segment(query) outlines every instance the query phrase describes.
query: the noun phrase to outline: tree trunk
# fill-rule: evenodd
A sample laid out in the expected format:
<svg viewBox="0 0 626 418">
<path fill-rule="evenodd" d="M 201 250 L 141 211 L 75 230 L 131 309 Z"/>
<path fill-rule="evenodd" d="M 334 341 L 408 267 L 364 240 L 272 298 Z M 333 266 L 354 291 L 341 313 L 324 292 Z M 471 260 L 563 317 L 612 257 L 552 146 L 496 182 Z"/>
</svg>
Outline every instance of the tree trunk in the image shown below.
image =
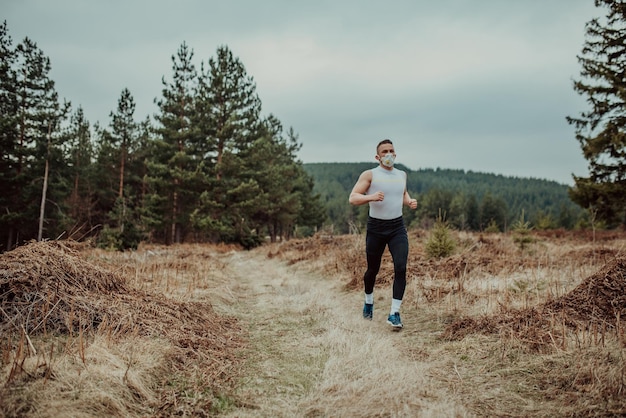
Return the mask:
<svg viewBox="0 0 626 418">
<path fill-rule="evenodd" d="M 48 128 L 47 143 L 47 154 L 45 164 L 45 168 L 43 185 L 42 190 L 42 195 L 40 207 L 40 212 L 39 223 L 38 236 L 37 241 L 41 241 L 43 236 L 43 226 L 45 211 L 45 206 L 47 190 L 49 167 L 50 141 L 51 129 L 51 125 L 50 123 Z"/>
<path fill-rule="evenodd" d="M 172 205 L 171 229 L 170 233 L 170 237 L 171 243 L 178 243 L 177 238 L 177 226 L 178 204 L 178 193 L 176 189 L 173 194 Z M 178 181 L 175 181 L 176 186 L 177 185 Z"/>
<path fill-rule="evenodd" d="M 13 240 L 15 230 L 11 225 L 8 229 L 7 233 L 6 250 L 7 251 L 9 251 L 13 249 L 14 243 L 14 238 Z"/>
<path fill-rule="evenodd" d="M 123 143 L 122 145 L 120 163 L 119 183 L 118 196 L 119 198 L 123 198 L 124 179 L 125 173 L 126 148 L 126 145 Z"/>
</svg>

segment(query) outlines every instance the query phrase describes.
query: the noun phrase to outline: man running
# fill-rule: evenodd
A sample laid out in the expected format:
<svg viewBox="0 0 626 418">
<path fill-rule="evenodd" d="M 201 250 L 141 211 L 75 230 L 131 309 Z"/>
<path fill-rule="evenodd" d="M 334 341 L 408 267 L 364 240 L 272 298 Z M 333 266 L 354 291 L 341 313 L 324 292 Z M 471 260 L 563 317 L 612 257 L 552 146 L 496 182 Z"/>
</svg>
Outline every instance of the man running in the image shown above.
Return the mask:
<svg viewBox="0 0 626 418">
<path fill-rule="evenodd" d="M 373 318 L 373 293 L 376 277 L 379 271 L 384 250 L 388 247 L 393 259 L 394 269 L 394 276 L 391 308 L 387 321 L 392 327 L 400 330 L 403 326 L 400 316 L 400 308 L 406 285 L 406 270 L 409 248 L 407 231 L 402 216 L 403 204 L 415 210 L 418 202 L 411 198 L 406 188 L 407 175 L 404 171 L 394 168 L 396 153 L 391 139 L 384 139 L 377 145 L 375 159 L 380 162 L 377 167 L 363 172 L 359 177 L 349 196 L 349 204 L 356 205 L 369 204 L 369 215 L 367 223 L 366 242 L 366 253 L 367 267 L 364 277 L 365 302 L 363 310 L 363 317 L 370 320 Z"/>
</svg>

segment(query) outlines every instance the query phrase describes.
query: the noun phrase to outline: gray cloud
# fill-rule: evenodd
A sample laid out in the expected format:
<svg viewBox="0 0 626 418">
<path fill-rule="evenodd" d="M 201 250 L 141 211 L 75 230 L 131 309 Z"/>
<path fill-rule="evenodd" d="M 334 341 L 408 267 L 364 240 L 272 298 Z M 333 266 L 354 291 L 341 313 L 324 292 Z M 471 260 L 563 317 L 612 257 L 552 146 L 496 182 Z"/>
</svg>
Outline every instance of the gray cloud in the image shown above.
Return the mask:
<svg viewBox="0 0 626 418">
<path fill-rule="evenodd" d="M 304 146 L 299 155 L 304 162 L 345 161 L 373 161 L 375 142 L 384 137 L 393 138 L 401 161 L 413 169 L 428 167 L 453 168 L 550 179 L 572 184 L 571 174 L 586 175 L 586 165 L 573 134 L 564 117 L 585 110 L 585 102 L 572 91 L 571 80 L 580 72 L 576 58 L 584 42 L 584 23 L 605 12 L 586 0 L 507 1 L 495 0 L 445 0 L 437 2 L 408 0 L 298 2 L 282 0 L 252 1 L 152 0 L 89 2 L 78 0 L 3 0 L 3 11 L 14 43 L 30 36 L 52 60 L 52 75 L 61 96 L 83 107 L 89 120 L 106 125 L 123 88 L 129 88 L 137 104 L 137 120 L 157 112 L 153 100 L 161 95 L 161 77 L 171 78 L 171 58 L 183 41 L 193 48 L 197 65 L 213 56 L 219 45 L 228 45 L 255 80 L 265 113 L 274 113 L 286 127 L 293 126 Z"/>
</svg>

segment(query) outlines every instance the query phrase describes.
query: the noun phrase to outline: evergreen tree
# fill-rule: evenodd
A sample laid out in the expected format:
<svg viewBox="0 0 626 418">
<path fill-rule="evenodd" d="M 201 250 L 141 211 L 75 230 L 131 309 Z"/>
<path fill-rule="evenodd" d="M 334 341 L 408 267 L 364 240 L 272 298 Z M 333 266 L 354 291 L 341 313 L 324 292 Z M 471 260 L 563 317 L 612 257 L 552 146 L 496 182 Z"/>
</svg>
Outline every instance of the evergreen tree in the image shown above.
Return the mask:
<svg viewBox="0 0 626 418">
<path fill-rule="evenodd" d="M 418 206 L 418 209 L 420 217 L 426 224 L 425 226 L 432 226 L 443 213 L 444 218 L 448 218 L 453 197 L 453 192 L 436 188 L 430 190 L 421 196 L 421 201 Z"/>
<path fill-rule="evenodd" d="M 533 228 L 529 222 L 525 220 L 524 211 L 522 211 L 519 218 L 512 223 L 513 241 L 517 244 L 521 251 L 527 249 L 528 245 L 534 242 L 535 240 L 531 234 Z"/>
<path fill-rule="evenodd" d="M 90 124 L 86 119 L 81 106 L 71 115 L 66 134 L 67 138 L 66 144 L 68 157 L 68 176 L 71 183 L 71 192 L 66 205 L 70 208 L 69 215 L 73 225 L 68 225 L 70 231 L 69 238 L 80 239 L 94 231 L 94 226 L 92 216 L 95 198 L 95 188 L 93 171 L 94 167 L 94 147 L 92 141 Z"/>
<path fill-rule="evenodd" d="M 66 102 L 61 104 L 54 86 L 54 81 L 48 77 L 51 69 L 50 61 L 31 39 L 26 38 L 16 48 L 18 58 L 17 63 L 18 137 L 16 169 L 17 195 L 15 210 L 19 211 L 14 224 L 21 233 L 23 239 L 42 238 L 44 222 L 49 235 L 57 235 L 58 231 L 58 219 L 65 212 L 61 206 L 67 191 L 60 171 L 66 166 L 62 148 L 63 137 L 60 133 L 60 126 L 69 111 L 70 105 Z M 45 210 L 45 205 L 48 200 L 54 203 L 49 214 Z"/>
<path fill-rule="evenodd" d="M 309 222 L 301 217 L 303 206 L 303 196 L 311 197 L 306 186 L 306 175 L 297 160 L 295 155 L 302 145 L 297 142 L 297 137 L 293 130 L 289 131 L 286 138 L 283 134 L 282 124 L 271 114 L 264 122 L 263 127 L 264 135 L 252 144 L 247 150 L 243 152 L 245 172 L 258 184 L 261 191 L 262 203 L 257 207 L 253 207 L 254 211 L 251 216 L 258 228 L 265 226 L 272 242 L 276 241 L 278 237 L 290 238 L 298 221 Z"/>
<path fill-rule="evenodd" d="M 94 147 L 95 159 L 93 171 L 94 171 L 93 210 L 91 214 L 92 223 L 99 226 L 101 228 L 109 222 L 108 214 L 113 208 L 118 195 L 119 180 L 118 173 L 119 156 L 118 151 L 115 147 L 115 141 L 109 129 L 102 128 L 97 122 L 94 127 L 94 134 L 95 138 Z"/>
<path fill-rule="evenodd" d="M 129 91 L 126 87 L 122 92 L 118 104 L 117 111 L 110 114 L 111 120 L 111 133 L 112 148 L 117 149 L 118 157 L 118 198 L 123 198 L 126 176 L 127 164 L 129 156 L 129 152 L 132 152 L 136 144 L 138 135 L 138 124 L 134 121 L 135 104 L 134 99 Z"/>
<path fill-rule="evenodd" d="M 457 246 L 457 244 L 451 233 L 451 229 L 443 214 L 439 213 L 435 220 L 434 224 L 425 245 L 425 251 L 428 258 L 433 258 L 435 259 L 447 257 L 453 254 Z"/>
<path fill-rule="evenodd" d="M 507 212 L 507 207 L 506 203 L 503 199 L 495 197 L 491 193 L 487 193 L 482 199 L 480 209 L 480 215 L 482 230 L 491 227 L 492 230 L 495 226 L 500 231 L 504 231 L 506 228 Z"/>
<path fill-rule="evenodd" d="M 448 216 L 449 221 L 450 225 L 456 229 L 461 230 L 465 230 L 468 228 L 467 219 L 467 201 L 466 197 L 464 193 L 458 193 L 453 195 L 452 199 L 450 203 L 450 212 Z"/>
<path fill-rule="evenodd" d="M 158 135 L 154 158 L 150 166 L 151 189 L 150 204 L 152 208 L 161 207 L 152 213 L 160 213 L 161 220 L 154 219 L 163 229 L 165 243 L 179 243 L 183 241 L 186 228 L 189 224 L 189 217 L 194 208 L 185 206 L 188 202 L 192 202 L 194 195 L 188 196 L 191 189 L 188 183 L 196 174 L 196 167 L 193 160 L 194 155 L 190 148 L 196 135 L 192 121 L 196 110 L 195 97 L 197 73 L 192 61 L 194 53 L 184 42 L 172 58 L 173 79 L 170 83 L 163 79 L 162 99 L 157 101 L 160 111 L 156 118 L 159 125 L 156 130 Z"/>
<path fill-rule="evenodd" d="M 558 221 L 557 223 L 559 227 L 570 230 L 574 227 L 576 220 L 576 216 L 570 208 L 565 205 L 561 205 L 559 209 L 558 216 Z"/>
<path fill-rule="evenodd" d="M 296 189 L 299 193 L 300 201 L 300 211 L 296 220 L 296 226 L 300 232 L 296 235 L 301 236 L 310 236 L 323 226 L 324 223 L 327 219 L 325 202 L 323 202 L 320 194 L 315 192 L 314 185 L 314 180 L 304 169 L 301 163 L 297 163 L 297 175 L 298 181 L 296 185 Z"/>
<path fill-rule="evenodd" d="M 157 142 L 154 139 L 154 128 L 149 117 L 146 117 L 143 122 L 139 123 L 139 135 L 137 139 L 136 149 L 130 156 L 129 161 L 130 171 L 127 180 L 136 197 L 136 208 L 137 214 L 140 218 L 141 231 L 145 234 L 149 234 L 145 238 L 151 239 L 151 232 L 153 228 L 159 224 L 158 206 L 152 205 L 149 175 L 149 168 L 152 157 L 155 153 L 155 146 Z"/>
<path fill-rule="evenodd" d="M 203 191 L 200 205 L 194 213 L 194 221 L 211 239 L 224 240 L 237 240 L 241 233 L 251 226 L 244 227 L 243 223 L 253 222 L 251 218 L 241 213 L 259 186 L 256 176 L 251 175 L 249 166 L 255 164 L 245 160 L 254 156 L 256 151 L 264 147 L 258 141 L 263 139 L 268 146 L 274 140 L 270 137 L 264 137 L 263 125 L 260 117 L 261 103 L 256 93 L 256 86 L 252 78 L 247 75 L 244 65 L 232 53 L 226 46 L 218 47 L 216 57 L 209 58 L 207 67 L 202 65 L 199 77 L 196 99 L 196 116 L 197 138 L 196 149 L 201 150 Z"/>
<path fill-rule="evenodd" d="M 598 218 L 614 225 L 619 222 L 626 228 L 626 147 L 626 5 L 623 1 L 613 0 L 595 0 L 595 6 L 608 8 L 605 20 L 593 19 L 586 24 L 586 38 L 582 52 L 578 59 L 581 66 L 581 79 L 574 82 L 574 91 L 586 97 L 591 109 L 582 113 L 577 117 L 567 117 L 568 122 L 576 128 L 576 137 L 589 164 L 589 177 L 574 177 L 575 185 L 570 191 L 571 198 L 583 208 L 587 208 L 597 213 Z"/>
<path fill-rule="evenodd" d="M 16 54 L 12 44 L 12 40 L 8 33 L 7 24 L 5 20 L 0 27 L 0 148 L 2 152 L 0 158 L 0 251 L 12 249 L 15 245 L 17 232 L 15 223 L 19 216 L 19 196 L 20 190 L 18 178 L 18 153 L 20 152 L 18 138 L 18 120 L 17 83 L 15 70 Z"/>
<path fill-rule="evenodd" d="M 247 75 L 244 65 L 232 53 L 226 46 L 222 46 L 217 49 L 217 58 L 211 57 L 208 62 L 208 71 L 203 71 L 201 76 L 202 85 L 205 89 L 203 96 L 204 117 L 210 122 L 210 129 L 205 133 L 209 138 L 214 146 L 214 161 L 217 167 L 216 177 L 220 180 L 222 173 L 220 166 L 225 152 L 237 153 L 246 149 L 259 137 L 261 102 L 256 93 L 256 86 L 252 78 Z"/>
<path fill-rule="evenodd" d="M 471 231 L 480 231 L 480 211 L 477 199 L 475 195 L 471 194 L 468 198 L 466 206 L 466 211 L 467 225 Z"/>
<path fill-rule="evenodd" d="M 107 193 L 102 195 L 101 207 L 106 213 L 102 241 L 104 247 L 117 249 L 136 248 L 141 238 L 140 214 L 135 207 L 140 191 L 132 187 L 134 183 L 128 184 L 128 177 L 133 178 L 132 167 L 129 162 L 133 160 L 133 155 L 137 150 L 140 132 L 139 125 L 134 118 L 135 107 L 134 98 L 126 87 L 121 93 L 116 111 L 110 113 L 110 130 L 101 131 L 99 163 L 111 169 L 103 171 L 102 176 L 108 189 Z"/>
</svg>

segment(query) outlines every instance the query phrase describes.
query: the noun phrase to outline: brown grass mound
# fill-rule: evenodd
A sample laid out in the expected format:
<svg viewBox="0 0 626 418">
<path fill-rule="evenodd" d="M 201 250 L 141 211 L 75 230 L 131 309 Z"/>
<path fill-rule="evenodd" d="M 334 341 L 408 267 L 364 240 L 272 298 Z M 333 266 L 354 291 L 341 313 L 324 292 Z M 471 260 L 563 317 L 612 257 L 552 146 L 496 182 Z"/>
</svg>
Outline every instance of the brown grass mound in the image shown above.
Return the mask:
<svg viewBox="0 0 626 418">
<path fill-rule="evenodd" d="M 607 264 L 596 273 L 586 279 L 568 294 L 534 308 L 515 310 L 502 307 L 500 314 L 476 318 L 466 317 L 458 319 L 447 327 L 444 333 L 444 338 L 459 339 L 473 332 L 496 333 L 505 336 L 515 337 L 536 349 L 540 349 L 548 345 L 565 346 L 566 330 L 582 331 L 596 336 L 602 333 L 601 339 L 606 330 L 614 330 L 621 334 L 626 317 L 626 258 L 616 258 Z"/>
<path fill-rule="evenodd" d="M 595 274 L 589 277 L 569 293 L 544 305 L 544 310 L 550 312 L 561 313 L 573 322 L 586 321 L 616 325 L 618 321 L 626 319 L 626 258 L 617 258 L 607 264 Z"/>
<path fill-rule="evenodd" d="M 50 242 L 33 242 L 9 252 L 0 255 L 0 330 L 3 346 L 17 340 L 16 336 L 24 334 L 30 336 L 47 333 L 66 334 L 95 331 L 106 332 L 115 338 L 130 335 L 159 336 L 170 340 L 176 349 L 172 356 L 174 368 L 180 370 L 191 364 L 204 369 L 207 387 L 228 383 L 235 377 L 237 360 L 235 350 L 242 345 L 239 327 L 235 319 L 219 317 L 208 303 L 182 303 L 159 296 L 138 291 L 127 286 L 123 277 L 81 258 L 80 245 L 69 241 L 54 241 Z"/>
</svg>

